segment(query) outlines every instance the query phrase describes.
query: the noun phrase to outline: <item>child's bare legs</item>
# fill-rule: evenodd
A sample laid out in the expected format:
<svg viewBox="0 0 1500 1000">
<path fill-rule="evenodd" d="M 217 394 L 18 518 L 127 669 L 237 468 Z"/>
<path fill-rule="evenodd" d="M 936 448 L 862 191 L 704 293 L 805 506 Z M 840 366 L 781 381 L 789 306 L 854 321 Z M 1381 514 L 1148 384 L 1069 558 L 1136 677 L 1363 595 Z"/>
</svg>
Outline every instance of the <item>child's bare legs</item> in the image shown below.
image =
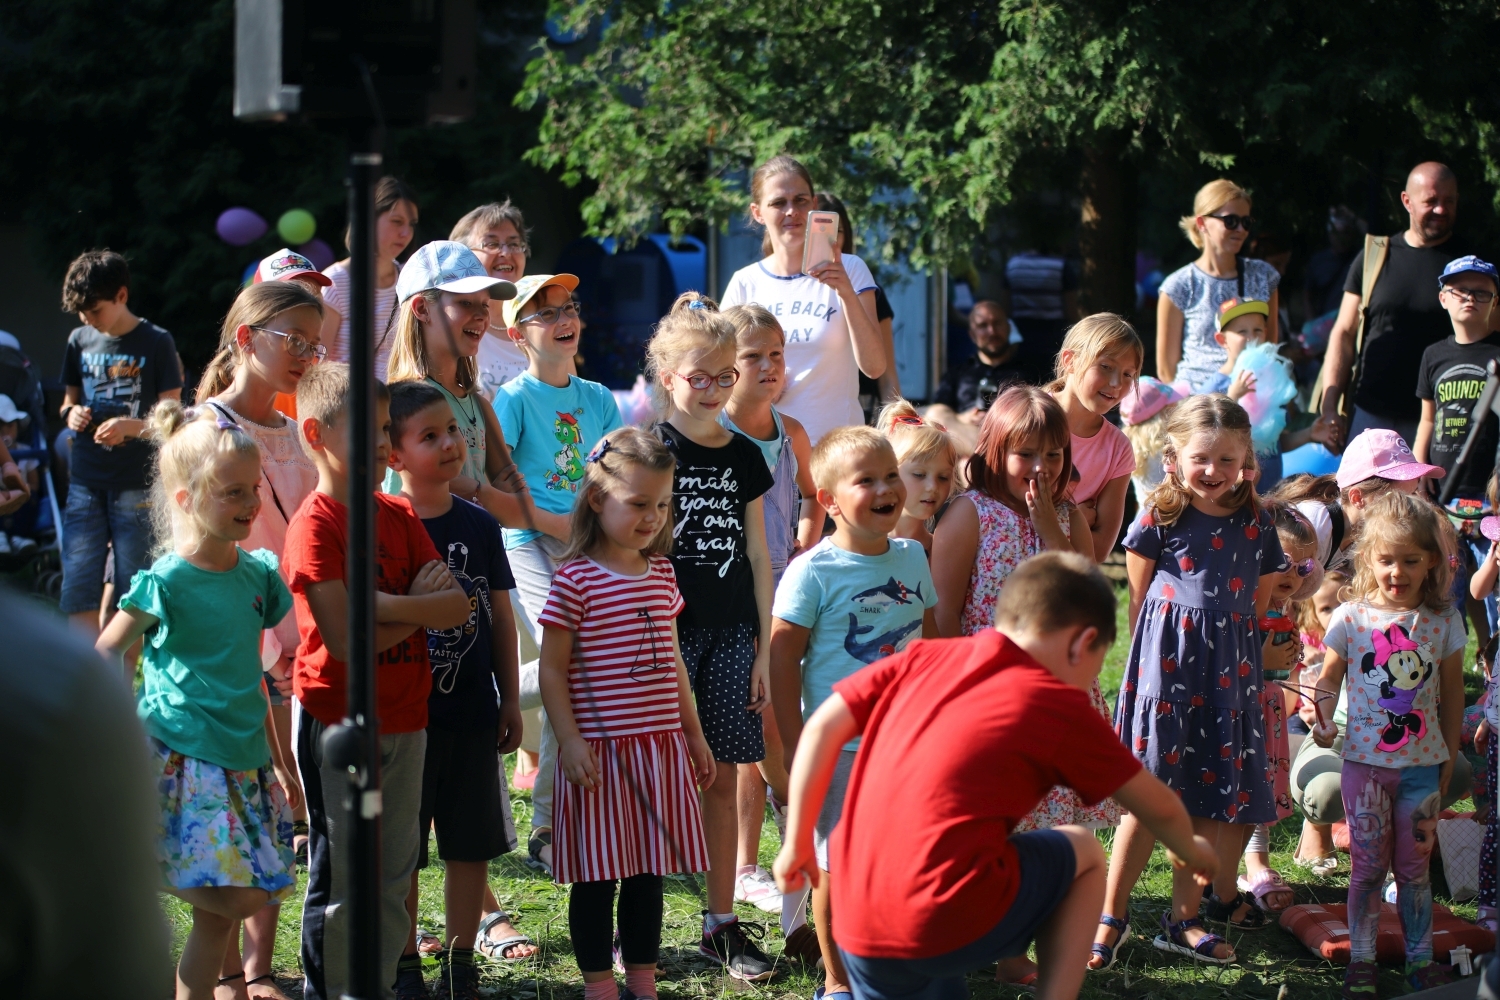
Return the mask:
<svg viewBox="0 0 1500 1000">
<path fill-rule="evenodd" d="M 715 781 L 702 793 L 703 816 L 710 868 L 706 876 L 708 912 L 712 914 L 728 914 L 733 912 L 733 893 L 738 833 L 737 808 L 737 764 L 718 761 Z"/>
<path fill-rule="evenodd" d="M 1125 813 L 1115 834 L 1108 866 L 1102 912 L 1120 919 L 1128 919 L 1130 895 L 1149 862 L 1156 838 L 1131 814 Z M 1118 931 L 1098 923 L 1094 937 L 1095 942 L 1114 948 L 1118 946 Z M 1102 967 L 1103 961 L 1095 956 L 1088 959 L 1088 968 L 1095 969 Z"/>
<path fill-rule="evenodd" d="M 1244 837 L 1241 828 L 1217 821 L 1194 816 L 1191 820 L 1195 835 L 1202 836 L 1216 847 L 1221 868 L 1213 887 L 1214 892 L 1224 898 L 1224 891 L 1237 894 L 1235 883 L 1239 858 L 1243 849 Z M 1203 897 L 1203 889 L 1195 880 L 1191 871 L 1185 868 L 1173 871 L 1173 899 L 1172 922 L 1176 923 L 1197 916 Z M 1202 927 L 1187 929 L 1182 936 L 1183 943 L 1193 948 L 1209 931 Z M 1235 952 L 1226 942 L 1214 948 L 1215 957 L 1230 958 Z M 1224 886 L 1226 867 L 1228 872 L 1228 890 Z"/>
<path fill-rule="evenodd" d="M 1304 820 L 1301 836 L 1295 857 L 1300 861 L 1309 861 L 1330 856 L 1337 852 L 1333 841 L 1331 825 L 1315 824 L 1308 820 Z"/>
<path fill-rule="evenodd" d="M 736 766 L 737 776 L 737 870 L 757 866 L 766 799 L 766 783 L 757 764 L 740 764 Z"/>
<path fill-rule="evenodd" d="M 789 797 L 789 775 L 785 764 L 784 749 L 773 713 L 768 711 L 761 714 L 765 757 L 757 766 L 764 780 L 764 784 L 769 785 L 776 798 L 785 803 Z"/>
<path fill-rule="evenodd" d="M 812 906 L 815 928 L 823 958 L 825 974 L 825 996 L 841 992 L 847 993 L 852 992 L 837 948 L 833 940 L 830 872 L 821 871 L 821 878 L 812 893 Z"/>
<path fill-rule="evenodd" d="M 276 936 L 281 908 L 279 904 L 266 905 L 244 920 L 243 967 L 247 982 L 271 974 Z M 257 984 L 246 989 L 252 999 L 263 996 L 281 996 L 279 989 L 265 984 Z M 230 944 L 231 948 L 238 943 L 232 936 Z"/>
<path fill-rule="evenodd" d="M 446 947 L 472 949 L 477 936 L 479 907 L 487 884 L 487 862 L 467 862 L 447 861 L 445 865 L 445 878 L 444 882 L 446 925 Z"/>
<path fill-rule="evenodd" d="M 1039 1000 L 1073 1000 L 1080 990 L 1089 956 L 1089 929 L 1096 925 L 1105 893 L 1106 867 L 1102 847 L 1091 831 L 1079 827 L 1064 826 L 1055 829 L 1068 837 L 1075 850 L 1075 872 L 1072 885 L 1062 901 L 1039 930 L 1036 940 L 1039 971 L 1036 994 Z"/>
<path fill-rule="evenodd" d="M 420 868 L 412 871 L 410 878 L 410 887 L 406 902 L 406 908 L 410 923 L 410 928 L 406 938 L 403 950 L 403 957 L 418 954 L 416 935 L 419 892 L 419 880 Z"/>
<path fill-rule="evenodd" d="M 486 878 L 484 882 L 479 921 L 484 916 L 504 909 L 500 904 Z M 499 921 L 491 926 L 486 933 L 487 938 L 497 941 L 514 936 L 520 933 L 510 921 Z M 518 943 L 507 946 L 502 957 L 510 959 L 530 957 L 538 952 L 538 947 L 530 943 Z"/>
<path fill-rule="evenodd" d="M 246 887 L 202 887 L 172 891 L 193 908 L 193 924 L 184 946 L 177 969 L 176 1000 L 213 1000 L 214 993 L 231 939 L 240 921 L 264 907 L 269 897 L 267 891 Z"/>
<path fill-rule="evenodd" d="M 1277 875 L 1271 867 L 1269 855 L 1269 826 L 1259 825 L 1252 828 L 1244 854 L 1247 883 L 1253 886 L 1260 873 L 1267 872 Z M 1275 882 L 1263 892 L 1263 908 L 1275 914 L 1291 905 L 1294 900 L 1293 890 L 1282 882 Z"/>
</svg>

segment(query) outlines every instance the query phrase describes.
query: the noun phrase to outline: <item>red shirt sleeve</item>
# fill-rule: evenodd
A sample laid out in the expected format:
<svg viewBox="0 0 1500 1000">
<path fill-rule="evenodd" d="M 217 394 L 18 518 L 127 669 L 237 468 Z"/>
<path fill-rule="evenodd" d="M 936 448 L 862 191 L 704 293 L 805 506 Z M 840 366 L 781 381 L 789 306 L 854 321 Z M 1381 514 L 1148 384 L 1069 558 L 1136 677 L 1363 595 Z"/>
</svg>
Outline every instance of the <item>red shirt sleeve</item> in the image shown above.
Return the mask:
<svg viewBox="0 0 1500 1000">
<path fill-rule="evenodd" d="M 1107 721 L 1093 707 L 1086 694 L 1073 688 L 1069 693 L 1068 706 L 1061 712 L 1055 732 L 1066 734 L 1057 738 L 1054 759 L 1063 783 L 1074 789 L 1088 806 L 1108 797 L 1140 771 L 1142 765 L 1126 748 Z"/>
<path fill-rule="evenodd" d="M 304 593 L 309 585 L 333 580 L 344 581 L 346 577 L 345 526 L 336 513 L 325 504 L 312 502 L 304 505 L 288 526 L 284 547 L 282 564 L 288 587 L 294 593 Z"/>
<path fill-rule="evenodd" d="M 652 557 L 652 564 L 658 568 L 666 583 L 670 586 L 672 593 L 672 599 L 668 612 L 669 617 L 674 619 L 680 616 L 685 607 L 685 602 L 678 588 L 674 569 L 670 560 L 665 556 L 658 555 Z"/>
<path fill-rule="evenodd" d="M 585 610 L 585 597 L 577 585 L 568 566 L 560 567 L 554 576 L 550 593 L 545 606 L 538 618 L 539 623 L 575 632 L 579 629 Z"/>
</svg>

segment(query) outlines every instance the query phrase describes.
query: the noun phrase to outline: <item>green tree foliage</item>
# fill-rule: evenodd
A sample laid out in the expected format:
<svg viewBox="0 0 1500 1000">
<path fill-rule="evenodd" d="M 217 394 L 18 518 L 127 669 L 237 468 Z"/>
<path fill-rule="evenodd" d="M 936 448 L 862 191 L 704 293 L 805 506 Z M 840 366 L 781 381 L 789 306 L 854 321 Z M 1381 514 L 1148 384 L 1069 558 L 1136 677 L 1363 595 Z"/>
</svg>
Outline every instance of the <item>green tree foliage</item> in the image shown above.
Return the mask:
<svg viewBox="0 0 1500 1000">
<path fill-rule="evenodd" d="M 0 218 L 26 224 L 39 243 L 44 271 L 61 279 L 69 259 L 87 247 L 108 246 L 128 254 L 134 274 L 133 304 L 173 332 L 190 365 L 205 360 L 246 265 L 284 244 L 273 228 L 279 214 L 296 206 L 314 212 L 320 236 L 342 257 L 346 202 L 342 134 L 303 124 L 242 123 L 233 118 L 234 0 L 179 3 L 162 0 L 9 0 L 0 6 L 0 185 L 10 196 Z M 423 201 L 419 240 L 445 238 L 454 219 L 479 201 L 513 195 L 524 206 L 554 195 L 519 157 L 533 139 L 534 121 L 510 107 L 529 47 L 541 33 L 541 13 L 533 4 L 481 0 L 480 111 L 473 121 L 446 129 L 394 131 L 385 150 L 388 168 L 410 183 Z M 218 238 L 213 225 L 220 211 L 239 204 L 253 209 L 273 224 L 270 233 L 249 247 L 229 247 Z"/>
<path fill-rule="evenodd" d="M 582 57 L 551 49 L 532 62 L 520 103 L 545 109 L 533 161 L 599 185 L 584 202 L 584 217 L 595 233 L 632 239 L 663 223 L 675 231 L 744 210 L 743 172 L 771 154 L 793 152 L 883 234 L 885 258 L 909 252 L 916 261 L 955 261 L 978 239 L 994 210 L 1060 167 L 1082 177 L 1085 208 L 1096 195 L 1129 214 L 1136 170 L 1205 177 L 1221 170 L 1249 176 L 1287 204 L 1320 212 L 1359 177 L 1403 174 L 1415 155 L 1443 154 L 1472 168 L 1471 179 L 1500 180 L 1494 67 L 1500 8 L 1480 0 L 1205 3 L 1180 0 L 1001 0 L 995 3 L 767 0 L 587 0 L 553 11 L 580 29 L 593 25 L 598 43 Z M 1098 250 L 1125 251 L 1130 240 L 1102 238 Z"/>
</svg>

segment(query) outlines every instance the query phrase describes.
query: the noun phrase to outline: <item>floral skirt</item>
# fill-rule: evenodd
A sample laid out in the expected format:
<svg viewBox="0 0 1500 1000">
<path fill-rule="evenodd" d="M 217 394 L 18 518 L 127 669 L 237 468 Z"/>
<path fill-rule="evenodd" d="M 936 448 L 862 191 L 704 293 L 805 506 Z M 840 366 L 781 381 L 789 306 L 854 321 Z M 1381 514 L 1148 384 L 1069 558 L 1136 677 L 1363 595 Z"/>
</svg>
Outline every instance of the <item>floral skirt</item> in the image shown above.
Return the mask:
<svg viewBox="0 0 1500 1000">
<path fill-rule="evenodd" d="M 1038 806 L 1018 823 L 1012 833 L 1021 833 L 1067 825 L 1076 825 L 1094 829 L 1118 825 L 1122 810 L 1113 799 L 1106 799 L 1092 806 L 1086 806 L 1075 791 L 1065 786 L 1054 786 Z M 1111 715 L 1096 679 L 1090 690 L 1090 698 L 1095 708 L 1107 720 Z"/>
<path fill-rule="evenodd" d="M 233 771 L 175 751 L 154 738 L 150 741 L 158 763 L 157 788 L 161 819 L 157 833 L 158 860 L 165 885 L 175 889 L 206 887 L 242 887 L 264 889 L 274 902 L 288 897 L 295 886 L 292 813 L 269 762 L 254 771 Z"/>
</svg>

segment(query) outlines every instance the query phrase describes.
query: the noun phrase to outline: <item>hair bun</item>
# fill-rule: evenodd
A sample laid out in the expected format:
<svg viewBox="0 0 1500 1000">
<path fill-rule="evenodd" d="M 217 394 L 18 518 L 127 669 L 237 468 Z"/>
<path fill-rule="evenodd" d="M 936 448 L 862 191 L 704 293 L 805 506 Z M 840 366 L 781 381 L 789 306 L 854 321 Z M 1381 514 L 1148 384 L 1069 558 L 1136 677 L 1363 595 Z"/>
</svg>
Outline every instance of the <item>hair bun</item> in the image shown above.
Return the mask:
<svg viewBox="0 0 1500 1000">
<path fill-rule="evenodd" d="M 684 310 L 705 310 L 717 313 L 719 309 L 717 302 L 699 292 L 690 290 L 680 294 L 674 302 L 670 312 L 674 314 Z"/>
<path fill-rule="evenodd" d="M 165 399 L 158 402 L 151 411 L 147 419 L 146 436 L 159 443 L 166 441 L 199 416 L 197 408 L 184 407 L 178 399 Z"/>
</svg>

